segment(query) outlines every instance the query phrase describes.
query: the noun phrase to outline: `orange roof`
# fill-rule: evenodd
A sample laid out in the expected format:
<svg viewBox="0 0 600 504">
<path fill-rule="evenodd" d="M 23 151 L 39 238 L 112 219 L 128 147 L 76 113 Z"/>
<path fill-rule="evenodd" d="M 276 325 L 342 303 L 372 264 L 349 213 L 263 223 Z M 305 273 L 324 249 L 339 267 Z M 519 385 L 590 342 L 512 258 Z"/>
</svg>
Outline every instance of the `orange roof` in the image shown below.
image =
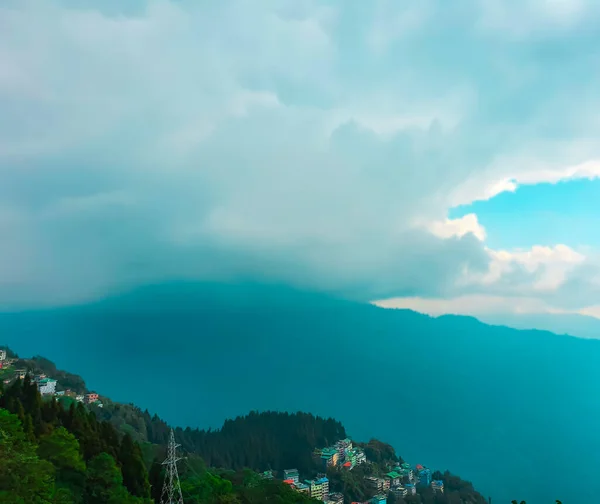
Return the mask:
<svg viewBox="0 0 600 504">
<path fill-rule="evenodd" d="M 352 463 L 350 462 L 346 462 L 342 465 L 345 467 L 351 467 Z"/>
<path fill-rule="evenodd" d="M 294 484 L 294 480 L 292 479 L 289 479 L 282 481 L 287 484 L 292 485 Z"/>
<path fill-rule="evenodd" d="M 422 465 L 418 464 L 416 465 L 416 469 L 420 470 L 424 468 Z"/>
</svg>

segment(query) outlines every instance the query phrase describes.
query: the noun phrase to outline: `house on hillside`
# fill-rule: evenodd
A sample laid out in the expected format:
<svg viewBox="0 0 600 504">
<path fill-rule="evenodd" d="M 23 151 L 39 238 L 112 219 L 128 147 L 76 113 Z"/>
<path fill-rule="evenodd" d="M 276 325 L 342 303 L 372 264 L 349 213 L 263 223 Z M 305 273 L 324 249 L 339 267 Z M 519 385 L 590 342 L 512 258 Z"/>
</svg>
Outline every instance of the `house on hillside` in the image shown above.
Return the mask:
<svg viewBox="0 0 600 504">
<path fill-rule="evenodd" d="M 6 350 L 2 349 L 0 349 L 0 362 L 3 361 L 5 361 L 7 357 L 7 353 Z"/>
<path fill-rule="evenodd" d="M 98 402 L 99 397 L 97 393 L 86 393 L 84 397 L 83 402 L 87 404 L 91 404 L 96 402 L 97 400 Z"/>
<path fill-rule="evenodd" d="M 329 467 L 336 466 L 338 461 L 339 455 L 337 449 L 329 447 L 323 449 L 321 453 L 321 459 L 322 463 L 325 468 Z"/>
<path fill-rule="evenodd" d="M 56 391 L 57 380 L 49 378 L 44 378 L 36 382 L 38 386 L 41 395 L 53 395 Z"/>
<path fill-rule="evenodd" d="M 417 475 L 419 484 L 423 486 L 428 486 L 431 484 L 432 478 L 431 474 L 431 470 L 422 466 L 417 466 Z"/>
<path fill-rule="evenodd" d="M 404 487 L 400 485 L 398 485 L 390 488 L 390 493 L 394 494 L 394 495 L 397 499 L 405 497 L 408 495 L 408 490 Z"/>
<path fill-rule="evenodd" d="M 343 494 L 339 493 L 331 493 L 327 501 L 326 500 L 327 504 L 344 504 L 344 498 Z"/>
<path fill-rule="evenodd" d="M 372 503 L 370 504 L 385 504 L 387 503 L 387 499 L 385 495 L 383 494 L 378 494 L 373 497 L 370 502 Z"/>
<path fill-rule="evenodd" d="M 444 493 L 444 485 L 443 481 L 439 480 L 435 480 L 431 482 L 431 487 L 435 494 L 436 493 Z"/>
<path fill-rule="evenodd" d="M 295 483 L 299 483 L 299 471 L 296 469 L 287 469 L 283 471 L 283 479 L 286 480 L 291 480 Z"/>
</svg>

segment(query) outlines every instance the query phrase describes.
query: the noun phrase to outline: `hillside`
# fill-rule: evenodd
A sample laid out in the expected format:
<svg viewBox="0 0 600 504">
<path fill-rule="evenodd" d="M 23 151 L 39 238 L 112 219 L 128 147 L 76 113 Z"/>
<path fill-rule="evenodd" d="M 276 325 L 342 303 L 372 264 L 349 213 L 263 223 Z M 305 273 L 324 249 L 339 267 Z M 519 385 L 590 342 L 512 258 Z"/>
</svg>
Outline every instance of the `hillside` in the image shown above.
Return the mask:
<svg viewBox="0 0 600 504">
<path fill-rule="evenodd" d="M 251 286 L 224 286 L 212 297 L 212 286 L 185 286 L 181 295 L 176 287 L 155 287 L 88 306 L 0 315 L 0 335 L 21 354 L 43 354 L 75 374 L 85 375 L 87 384 L 118 402 L 132 402 L 157 414 L 171 424 L 218 428 L 225 418 L 234 418 L 249 411 L 308 411 L 325 418 L 341 418 L 351 438 L 368 439 L 372 436 L 390 442 L 408 460 L 434 467 L 451 468 L 497 502 L 508 502 L 520 495 L 530 504 L 544 504 L 558 498 L 570 504 L 588 504 L 600 496 L 600 483 L 593 468 L 600 466 L 600 433 L 595 426 L 600 410 L 596 389 L 600 381 L 600 342 L 566 337 L 538 331 L 521 331 L 486 325 L 470 318 L 452 316 L 433 318 L 406 310 L 385 310 L 371 306 L 268 288 L 255 289 Z M 547 485 L 548 475 L 570 474 L 577 459 L 578 480 L 587 484 L 575 484 L 571 478 L 553 478 L 553 485 Z"/>
<path fill-rule="evenodd" d="M 0 479 L 0 496 L 3 502 L 18 502 L 19 497 L 29 502 L 99 502 L 145 503 L 159 498 L 163 480 L 162 467 L 170 427 L 156 415 L 151 416 L 132 405 L 121 405 L 101 396 L 102 403 L 71 402 L 66 408 L 63 392 L 43 392 L 31 376 L 50 369 L 76 383 L 83 383 L 82 379 L 59 370 L 47 358 L 21 359 L 9 351 L 10 360 L 3 361 L 6 380 L 0 384 L 0 452 L 3 456 L 3 475 Z M 268 493 L 280 502 L 309 502 L 305 495 L 281 485 L 271 475 L 267 481 L 255 472 L 264 469 L 282 479 L 284 470 L 293 467 L 306 479 L 323 478 L 325 468 L 316 453 L 339 442 L 348 443 L 344 427 L 339 422 L 303 413 L 252 412 L 246 416 L 226 421 L 218 431 L 175 428 L 175 436 L 188 457 L 181 471 L 185 502 L 252 502 Z M 410 465 L 404 464 L 390 445 L 373 439 L 367 443 L 357 443 L 352 453 L 362 453 L 363 460 L 346 467 L 336 463 L 327 468 L 330 492 L 334 497 L 338 491 L 346 502 L 371 499 L 378 492 L 369 485 L 369 478 L 378 478 L 383 483 L 389 470 L 405 471 L 405 484 L 414 483 Z M 449 473 L 434 472 L 432 477 L 446 486 L 445 491 L 436 493 L 423 481 L 414 494 L 396 498 L 391 492 L 389 498 L 398 504 L 485 504 L 485 499 L 473 489 L 472 485 Z M 28 371 L 22 380 L 14 364 L 27 367 Z M 29 474 L 29 483 L 23 487 L 18 480 Z"/>
</svg>

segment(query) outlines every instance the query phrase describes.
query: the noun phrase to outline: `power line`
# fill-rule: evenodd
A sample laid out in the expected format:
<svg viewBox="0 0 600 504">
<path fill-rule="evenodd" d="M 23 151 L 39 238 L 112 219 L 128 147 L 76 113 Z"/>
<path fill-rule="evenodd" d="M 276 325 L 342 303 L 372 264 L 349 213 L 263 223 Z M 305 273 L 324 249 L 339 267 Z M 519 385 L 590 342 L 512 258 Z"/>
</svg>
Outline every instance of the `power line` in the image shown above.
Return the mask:
<svg viewBox="0 0 600 504">
<path fill-rule="evenodd" d="M 162 464 L 166 469 L 164 482 L 161 497 L 161 504 L 184 504 L 182 494 L 177 467 L 177 462 L 182 458 L 178 458 L 176 453 L 177 449 L 180 445 L 175 443 L 174 431 L 171 428 L 167 453 L 167 457 Z"/>
</svg>

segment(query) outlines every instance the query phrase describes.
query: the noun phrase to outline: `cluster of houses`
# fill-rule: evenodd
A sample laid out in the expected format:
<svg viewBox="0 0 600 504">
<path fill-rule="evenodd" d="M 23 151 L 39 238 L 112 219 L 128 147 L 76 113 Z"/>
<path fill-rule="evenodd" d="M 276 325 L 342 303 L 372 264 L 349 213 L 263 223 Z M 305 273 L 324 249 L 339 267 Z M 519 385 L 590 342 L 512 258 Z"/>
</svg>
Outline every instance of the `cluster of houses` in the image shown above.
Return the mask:
<svg viewBox="0 0 600 504">
<path fill-rule="evenodd" d="M 56 390 L 58 384 L 57 380 L 42 374 L 34 374 L 32 380 L 38 387 L 39 391 L 42 396 L 69 397 L 79 402 L 87 404 L 94 404 L 99 407 L 102 407 L 98 394 L 94 393 L 78 394 L 70 390 Z M 5 350 L 0 349 L 0 369 L 7 369 L 12 367 L 17 359 L 8 359 Z M 24 369 L 15 369 L 12 378 L 7 378 L 3 380 L 5 384 L 9 384 L 13 379 L 24 379 L 29 372 Z"/>
<path fill-rule="evenodd" d="M 444 493 L 444 481 L 432 480 L 431 470 L 421 465 L 417 465 L 414 469 L 409 463 L 403 463 L 389 467 L 389 472 L 382 477 L 369 476 L 365 478 L 365 484 L 376 496 L 364 503 L 351 503 L 355 504 L 387 504 L 387 495 L 392 494 L 398 498 L 416 494 L 418 486 L 429 486 L 437 493 Z M 357 465 L 368 462 L 363 450 L 353 446 L 351 439 L 345 439 L 337 442 L 334 446 L 315 450 L 313 455 L 318 464 L 325 470 L 330 467 L 340 467 L 346 470 L 351 470 Z M 344 504 L 344 498 L 342 494 L 336 493 L 329 493 L 329 481 L 323 473 L 315 479 L 301 481 L 298 469 L 289 469 L 283 471 L 283 481 L 297 491 L 305 493 L 327 504 Z M 264 478 L 272 479 L 273 475 L 270 470 L 262 474 Z"/>
</svg>

